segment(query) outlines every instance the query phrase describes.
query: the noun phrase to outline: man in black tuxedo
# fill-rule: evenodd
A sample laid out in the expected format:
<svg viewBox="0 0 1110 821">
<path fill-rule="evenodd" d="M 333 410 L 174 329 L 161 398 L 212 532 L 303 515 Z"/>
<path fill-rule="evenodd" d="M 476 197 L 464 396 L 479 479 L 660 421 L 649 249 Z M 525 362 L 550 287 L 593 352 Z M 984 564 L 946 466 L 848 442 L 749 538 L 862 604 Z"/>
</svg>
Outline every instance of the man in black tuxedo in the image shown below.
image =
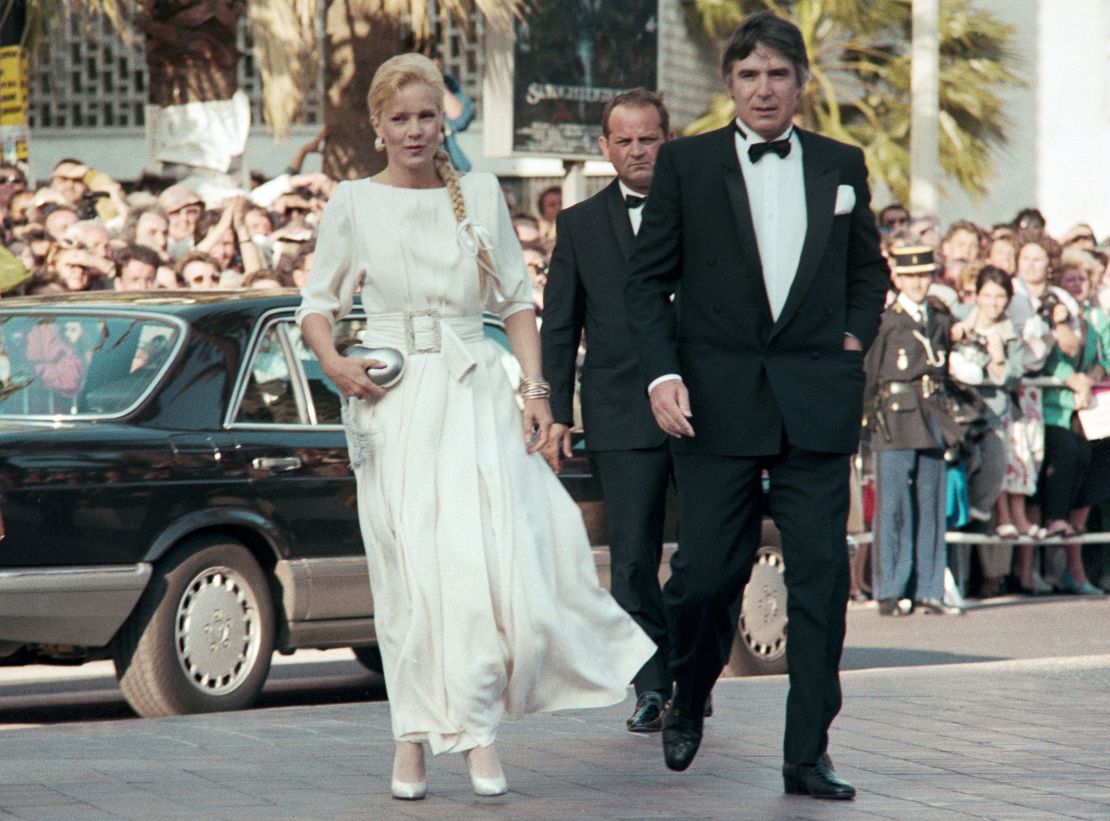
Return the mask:
<svg viewBox="0 0 1110 821">
<path fill-rule="evenodd" d="M 549 266 L 541 331 L 544 373 L 551 383 L 554 422 L 545 455 L 550 462 L 569 455 L 576 358 L 583 329 L 588 343 L 580 382 L 583 428 L 594 471 L 601 483 L 607 511 L 612 595 L 660 648 L 634 679 L 638 704 L 626 725 L 631 732 L 660 731 L 663 708 L 671 693 L 666 624 L 658 578 L 662 550 L 665 497 L 673 470 L 666 436 L 655 423 L 640 378 L 637 358 L 625 320 L 624 301 L 625 274 L 660 146 L 670 138 L 668 115 L 661 96 L 640 88 L 613 97 L 603 112 L 600 148 L 617 172 L 617 179 L 593 197 L 558 213 L 556 231 L 557 240 Z"/>
<path fill-rule="evenodd" d="M 844 636 L 849 574 L 846 552 L 849 458 L 858 445 L 864 378 L 862 354 L 875 335 L 888 284 L 861 151 L 792 126 L 809 67 L 804 43 L 797 27 L 767 11 L 748 17 L 734 33 L 721 63 L 738 118 L 726 128 L 662 147 L 626 283 L 626 307 L 655 419 L 672 440 L 679 505 L 679 545 L 664 595 L 672 646 L 673 704 L 664 719 L 663 742 L 666 765 L 680 771 L 691 763 L 702 738 L 702 706 L 727 659 L 735 627 L 729 609 L 748 580 L 760 533 L 762 472 L 770 474 L 769 510 L 782 534 L 788 600 L 790 689 L 787 701 L 783 770 L 785 791 L 829 798 L 853 798 L 855 789 L 835 775 L 827 755 L 828 729 L 842 702 L 838 671 Z"/>
</svg>

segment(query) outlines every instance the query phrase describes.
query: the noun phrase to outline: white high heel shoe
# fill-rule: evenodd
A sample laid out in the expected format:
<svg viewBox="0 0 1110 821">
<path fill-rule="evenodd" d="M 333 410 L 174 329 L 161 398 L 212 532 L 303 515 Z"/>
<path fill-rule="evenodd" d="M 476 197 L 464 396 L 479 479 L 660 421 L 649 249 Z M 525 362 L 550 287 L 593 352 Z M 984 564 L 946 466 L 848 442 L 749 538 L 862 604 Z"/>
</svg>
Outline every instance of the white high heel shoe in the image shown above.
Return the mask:
<svg viewBox="0 0 1110 821">
<path fill-rule="evenodd" d="M 426 780 L 415 783 L 407 783 L 394 778 L 391 781 L 391 794 L 393 798 L 403 800 L 419 800 L 425 798 L 427 791 L 427 785 Z"/>
<path fill-rule="evenodd" d="M 508 790 L 507 782 L 503 773 L 493 776 L 480 776 L 476 774 L 474 757 L 470 754 L 475 750 L 468 750 L 462 753 L 467 764 L 473 791 L 477 796 L 497 796 L 506 794 Z M 501 769 L 496 753 L 491 747 L 482 748 L 473 748 L 482 751 L 481 755 L 490 755 L 497 770 Z"/>
<path fill-rule="evenodd" d="M 408 782 L 400 780 L 396 775 L 398 758 L 402 755 L 402 749 L 399 742 L 394 764 L 394 774 L 391 779 L 391 794 L 393 798 L 403 800 L 417 800 L 425 798 L 427 791 L 426 777 L 416 782 Z M 423 749 L 421 744 L 419 750 L 421 765 L 423 765 Z"/>
</svg>

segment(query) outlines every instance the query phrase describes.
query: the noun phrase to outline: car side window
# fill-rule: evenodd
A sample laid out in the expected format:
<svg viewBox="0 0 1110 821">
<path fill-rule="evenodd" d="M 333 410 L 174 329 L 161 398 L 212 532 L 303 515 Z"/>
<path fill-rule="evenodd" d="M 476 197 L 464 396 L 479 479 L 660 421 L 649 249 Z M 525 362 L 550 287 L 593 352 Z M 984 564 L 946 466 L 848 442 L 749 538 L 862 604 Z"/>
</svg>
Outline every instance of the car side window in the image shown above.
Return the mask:
<svg viewBox="0 0 1110 821">
<path fill-rule="evenodd" d="M 337 389 L 325 375 L 316 356 L 303 339 L 300 329 L 296 324 L 290 323 L 287 329 L 294 353 L 299 362 L 307 383 L 309 395 L 315 408 L 316 420 L 317 424 L 341 424 L 340 408 L 341 398 Z M 364 320 L 348 319 L 336 323 L 335 334 L 337 346 L 341 350 L 357 340 L 357 335 L 365 326 Z"/>
<path fill-rule="evenodd" d="M 293 384 L 289 366 L 281 340 L 281 327 L 275 323 L 268 327 L 258 345 L 250 368 L 248 380 L 235 421 L 239 423 L 270 424 L 298 424 L 302 423 L 293 389 Z"/>
</svg>

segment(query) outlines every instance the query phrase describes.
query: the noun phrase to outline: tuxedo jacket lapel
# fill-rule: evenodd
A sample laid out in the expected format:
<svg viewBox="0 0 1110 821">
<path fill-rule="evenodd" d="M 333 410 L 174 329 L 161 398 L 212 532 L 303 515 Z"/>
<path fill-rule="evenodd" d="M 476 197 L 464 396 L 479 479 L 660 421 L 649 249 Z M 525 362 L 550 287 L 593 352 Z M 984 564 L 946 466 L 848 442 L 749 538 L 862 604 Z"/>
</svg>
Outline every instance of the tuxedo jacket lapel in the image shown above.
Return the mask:
<svg viewBox="0 0 1110 821">
<path fill-rule="evenodd" d="M 743 273 L 755 304 L 759 306 L 761 318 L 770 325 L 771 313 L 764 282 L 762 268 L 747 189 L 736 153 L 734 133 L 731 124 L 720 132 L 724 138 L 721 153 L 722 172 L 733 216 L 733 224 L 736 228 L 742 255 Z"/>
<path fill-rule="evenodd" d="M 631 258 L 634 242 L 634 235 L 632 229 L 627 207 L 623 199 L 618 182 L 614 180 L 607 188 L 605 194 L 605 203 L 609 219 L 620 250 L 626 262 Z"/>
<path fill-rule="evenodd" d="M 783 308 L 771 332 L 772 337 L 787 323 L 802 301 L 814 278 L 832 227 L 839 175 L 839 170 L 828 163 L 828 159 L 816 144 L 808 138 L 807 133 L 799 129 L 797 132 L 803 148 L 803 173 L 807 221 L 806 233 L 796 273 Z"/>
</svg>

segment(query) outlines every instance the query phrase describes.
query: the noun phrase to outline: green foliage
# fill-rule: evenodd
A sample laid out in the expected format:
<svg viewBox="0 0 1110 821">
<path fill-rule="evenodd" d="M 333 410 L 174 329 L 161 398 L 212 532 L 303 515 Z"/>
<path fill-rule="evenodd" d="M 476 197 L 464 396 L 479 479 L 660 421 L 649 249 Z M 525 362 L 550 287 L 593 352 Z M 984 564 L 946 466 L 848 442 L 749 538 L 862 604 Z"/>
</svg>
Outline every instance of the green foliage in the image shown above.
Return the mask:
<svg viewBox="0 0 1110 821">
<path fill-rule="evenodd" d="M 802 32 L 810 58 L 810 77 L 800 109 L 805 127 L 863 148 L 871 171 L 900 199 L 908 200 L 909 182 L 911 0 L 682 0 L 688 26 L 724 41 L 747 14 L 766 8 L 795 20 Z M 992 153 L 1005 144 L 1008 124 L 998 92 L 1003 86 L 1019 84 L 1012 47 L 1013 28 L 974 6 L 976 0 L 940 0 L 940 70 L 939 161 L 945 172 L 973 197 L 984 194 L 992 176 Z M 721 94 L 703 116 L 689 126 L 686 133 L 696 133 L 725 125 L 733 115 L 732 101 Z"/>
</svg>

